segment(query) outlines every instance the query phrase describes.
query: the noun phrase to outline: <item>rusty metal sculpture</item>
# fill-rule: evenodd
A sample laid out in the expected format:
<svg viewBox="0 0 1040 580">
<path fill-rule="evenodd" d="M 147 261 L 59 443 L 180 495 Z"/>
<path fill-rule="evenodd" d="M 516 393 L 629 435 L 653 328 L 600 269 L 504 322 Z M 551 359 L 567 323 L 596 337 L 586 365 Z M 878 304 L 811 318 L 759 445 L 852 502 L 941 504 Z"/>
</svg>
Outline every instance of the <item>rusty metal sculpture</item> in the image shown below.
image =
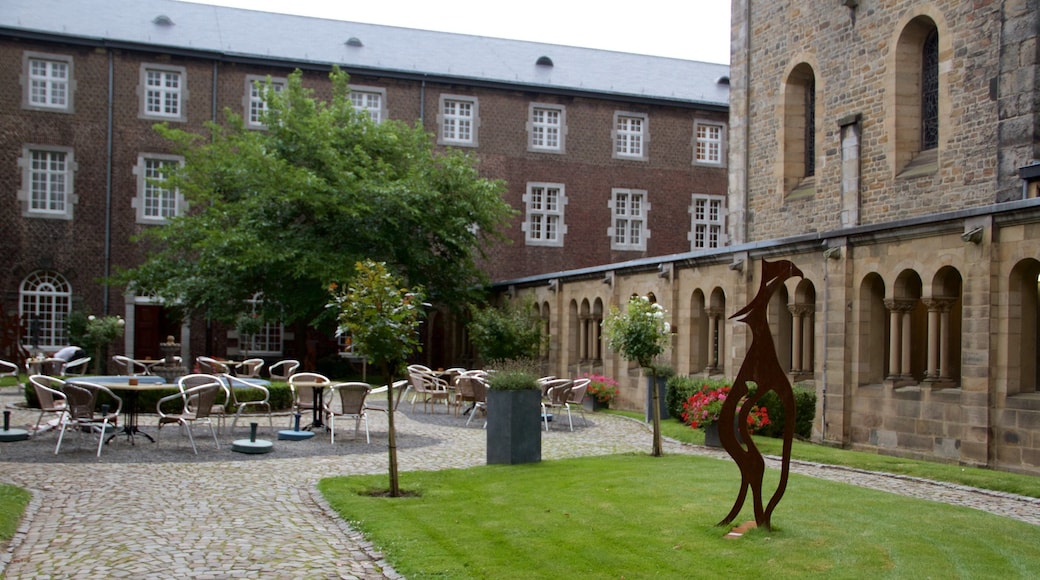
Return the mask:
<svg viewBox="0 0 1040 580">
<path fill-rule="evenodd" d="M 791 450 L 795 427 L 795 402 L 792 387 L 778 360 L 767 318 L 768 304 L 774 292 L 793 276 L 803 277 L 803 273 L 790 261 L 784 260 L 773 262 L 762 260 L 762 277 L 757 295 L 742 309 L 731 317 L 749 325 L 752 335 L 750 346 L 729 394 L 724 402 L 719 421 L 719 438 L 722 445 L 738 465 L 742 479 L 740 490 L 731 511 L 718 525 L 725 525 L 732 522 L 742 509 L 749 487 L 752 491 L 756 526 L 770 529 L 772 513 L 785 491 L 790 468 Z M 767 505 L 763 505 L 763 479 L 765 468 L 764 458 L 751 437 L 747 420 L 749 412 L 768 391 L 774 391 L 779 395 L 784 411 L 782 470 L 778 486 Z M 758 387 L 749 395 L 749 381 Z M 738 440 L 738 428 L 744 444 Z"/>
</svg>

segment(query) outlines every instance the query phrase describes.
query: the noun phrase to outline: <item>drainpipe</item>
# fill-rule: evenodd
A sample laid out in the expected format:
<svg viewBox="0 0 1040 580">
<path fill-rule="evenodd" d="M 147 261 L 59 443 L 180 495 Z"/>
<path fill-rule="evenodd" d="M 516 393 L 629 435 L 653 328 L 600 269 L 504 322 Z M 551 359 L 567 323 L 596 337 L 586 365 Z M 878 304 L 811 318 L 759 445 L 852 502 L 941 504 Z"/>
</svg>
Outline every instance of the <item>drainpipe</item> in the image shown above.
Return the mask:
<svg viewBox="0 0 1040 580">
<path fill-rule="evenodd" d="M 425 129 L 425 111 L 426 85 L 426 81 L 424 78 L 421 82 L 420 93 L 420 105 L 419 118 L 421 126 Z"/>
<path fill-rule="evenodd" d="M 103 274 L 105 279 L 109 278 L 111 267 L 111 240 L 112 236 L 111 225 L 113 176 L 113 124 L 114 106 L 113 102 L 114 94 L 114 67 L 113 52 L 108 50 L 108 74 L 106 150 L 105 222 L 104 233 L 103 268 Z M 103 306 L 102 310 L 106 315 L 110 314 L 109 309 L 110 289 L 108 284 L 102 284 L 103 296 Z"/>
</svg>

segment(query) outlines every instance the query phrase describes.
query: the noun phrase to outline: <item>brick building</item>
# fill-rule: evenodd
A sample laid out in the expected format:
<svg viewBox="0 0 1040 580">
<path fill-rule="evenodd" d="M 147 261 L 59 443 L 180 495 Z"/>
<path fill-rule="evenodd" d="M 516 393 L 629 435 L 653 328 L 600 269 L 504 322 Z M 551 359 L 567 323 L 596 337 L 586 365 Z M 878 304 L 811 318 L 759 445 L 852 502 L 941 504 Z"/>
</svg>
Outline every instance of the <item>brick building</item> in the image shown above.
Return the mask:
<svg viewBox="0 0 1040 580">
<path fill-rule="evenodd" d="M 183 198 L 153 179 L 164 164 L 181 162 L 151 127 L 163 120 L 186 130 L 202 131 L 204 121 L 221 121 L 226 107 L 255 122 L 261 104 L 254 82 L 270 76 L 277 85 L 294 69 L 304 70 L 304 83 L 320 97 L 329 95 L 328 72 L 334 64 L 350 73 L 353 101 L 376 117 L 420 121 L 441 146 L 469 149 L 479 158 L 482 175 L 508 181 L 507 201 L 521 213 L 508 232 L 515 243 L 493 248 L 487 267 L 496 280 L 682 252 L 701 245 L 720 245 L 726 189 L 728 66 L 629 54 L 274 14 L 164 0 L 9 0 L 0 13 L 0 204 L 3 227 L 0 248 L 6 266 L 0 274 L 0 295 L 6 319 L 38 320 L 40 348 L 50 351 L 66 344 L 65 317 L 75 309 L 97 314 L 121 314 L 128 320 L 124 351 L 133 356 L 159 356 L 158 343 L 168 335 L 179 337 L 186 360 L 201 354 L 236 354 L 236 335 L 204 322 L 172 320 L 159 298 L 129 294 L 98 282 L 118 268 L 137 265 L 144 257 L 131 237 L 186 210 Z M 249 351 L 272 357 L 303 355 L 302 331 L 269 325 Z M 429 325 L 428 363 L 446 366 L 461 343 L 458 329 L 436 315 Z M 691 208 L 708 203 L 717 211 L 709 218 Z M 31 344 L 29 324 L 22 324 L 21 342 Z"/>
<path fill-rule="evenodd" d="M 819 397 L 813 438 L 845 447 L 1040 474 L 1040 295 L 1040 200 L 1036 199 L 1040 168 L 1040 11 L 1037 0 L 978 2 L 963 0 L 908 1 L 790 0 L 779 2 L 744 0 L 733 3 L 728 213 L 729 247 L 505 281 L 502 289 L 537 296 L 553 339 L 547 364 L 558 374 L 594 369 L 623 379 L 622 405 L 640 408 L 645 392 L 637 370 L 602 349 L 597 325 L 604 309 L 634 294 L 651 294 L 668 310 L 675 335 L 666 359 L 682 374 L 734 377 L 748 347 L 747 326 L 727 319 L 756 294 L 761 260 L 790 259 L 805 273 L 804 279 L 790 279 L 771 304 L 770 319 L 779 355 L 792 380 L 814 389 Z"/>
</svg>

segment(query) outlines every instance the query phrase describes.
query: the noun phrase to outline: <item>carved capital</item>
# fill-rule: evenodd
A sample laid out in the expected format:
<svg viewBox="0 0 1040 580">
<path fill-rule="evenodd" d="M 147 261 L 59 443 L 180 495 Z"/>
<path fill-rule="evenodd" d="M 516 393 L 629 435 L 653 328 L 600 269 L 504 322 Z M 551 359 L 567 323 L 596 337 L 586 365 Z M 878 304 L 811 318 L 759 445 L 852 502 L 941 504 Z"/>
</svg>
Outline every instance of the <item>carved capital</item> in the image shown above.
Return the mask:
<svg viewBox="0 0 1040 580">
<path fill-rule="evenodd" d="M 925 304 L 929 311 L 948 312 L 956 301 L 956 298 L 948 297 L 933 297 L 921 300 Z"/>
<path fill-rule="evenodd" d="M 815 310 L 815 306 L 812 304 L 806 304 L 792 304 L 788 305 L 788 309 L 793 315 L 798 316 L 803 316 L 810 315 L 814 314 Z"/>
<path fill-rule="evenodd" d="M 917 299 L 885 299 L 884 304 L 889 311 L 898 312 L 911 312 L 915 307 L 917 303 Z"/>
</svg>

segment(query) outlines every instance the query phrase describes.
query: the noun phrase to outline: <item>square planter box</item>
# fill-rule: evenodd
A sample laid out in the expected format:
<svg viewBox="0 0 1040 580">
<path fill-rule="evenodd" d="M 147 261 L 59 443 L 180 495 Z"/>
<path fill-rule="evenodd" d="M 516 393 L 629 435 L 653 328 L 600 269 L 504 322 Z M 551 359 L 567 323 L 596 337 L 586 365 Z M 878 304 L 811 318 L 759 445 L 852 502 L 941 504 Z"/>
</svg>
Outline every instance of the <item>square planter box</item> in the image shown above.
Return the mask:
<svg viewBox="0 0 1040 580">
<path fill-rule="evenodd" d="M 541 462 L 541 393 L 537 390 L 495 391 L 490 389 L 487 394 L 487 464 L 513 464 Z"/>
</svg>

